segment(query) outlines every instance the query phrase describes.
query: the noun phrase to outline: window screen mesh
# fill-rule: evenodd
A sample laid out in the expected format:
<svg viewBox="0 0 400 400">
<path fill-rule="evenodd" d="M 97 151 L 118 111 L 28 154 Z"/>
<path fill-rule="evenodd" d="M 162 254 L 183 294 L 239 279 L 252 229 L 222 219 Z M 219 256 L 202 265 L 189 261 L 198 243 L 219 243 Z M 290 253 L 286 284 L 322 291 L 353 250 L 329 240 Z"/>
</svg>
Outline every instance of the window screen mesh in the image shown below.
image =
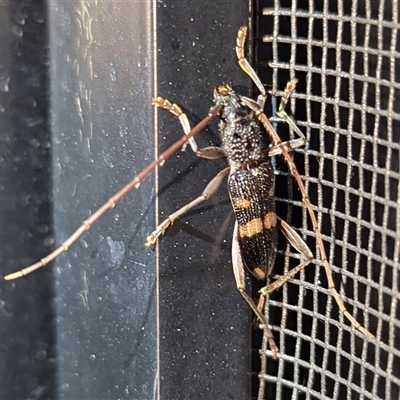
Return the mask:
<svg viewBox="0 0 400 400">
<path fill-rule="evenodd" d="M 255 34 L 255 56 L 257 69 L 272 94 L 280 94 L 289 78 L 295 76 L 300 80 L 291 102 L 291 111 L 308 141 L 305 147 L 295 151 L 294 160 L 305 183 L 319 221 L 337 287 L 350 313 L 376 336 L 376 340 L 369 340 L 353 328 L 340 312 L 329 290 L 309 219 L 301 201 L 301 196 L 283 161 L 276 159 L 277 174 L 276 187 L 278 213 L 300 232 L 316 257 L 312 265 L 270 299 L 267 310 L 273 330 L 281 351 L 278 362 L 273 360 L 267 351 L 266 399 L 398 399 L 400 395 L 400 167 L 400 40 L 399 6 L 397 1 L 378 0 L 374 1 L 276 1 L 257 2 Z M 275 273 L 280 273 L 298 263 L 298 255 L 282 240 Z M 270 114 L 284 140 L 291 135 L 286 126 L 273 116 L 279 101 L 272 97 Z"/>
</svg>

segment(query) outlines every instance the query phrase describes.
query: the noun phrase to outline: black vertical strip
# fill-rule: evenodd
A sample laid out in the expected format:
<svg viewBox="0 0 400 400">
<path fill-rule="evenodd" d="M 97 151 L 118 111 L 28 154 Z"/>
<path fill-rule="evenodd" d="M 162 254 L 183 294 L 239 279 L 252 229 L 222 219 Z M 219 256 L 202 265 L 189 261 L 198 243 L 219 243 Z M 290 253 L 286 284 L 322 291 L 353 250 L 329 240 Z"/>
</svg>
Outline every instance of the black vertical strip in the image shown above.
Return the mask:
<svg viewBox="0 0 400 400">
<path fill-rule="evenodd" d="M 224 183 L 218 193 L 211 199 L 190 212 L 171 228 L 160 244 L 160 359 L 161 399 L 250 399 L 250 314 L 248 306 L 236 289 L 231 266 L 231 243 L 234 218 L 227 192 L 227 187 Z M 235 89 L 247 95 L 250 82 L 238 66 L 235 51 L 235 44 L 238 27 L 248 23 L 249 14 L 248 5 L 243 1 L 178 1 L 161 2 L 157 10 L 158 30 L 158 94 L 180 104 L 194 124 L 203 118 L 212 104 L 212 92 L 214 87 L 224 82 L 231 82 Z M 198 196 L 208 183 L 226 164 L 226 160 L 210 161 L 198 159 L 189 149 L 184 153 L 180 153 L 160 169 L 160 214 L 164 217 Z M 160 113 L 160 137 L 165 139 L 161 147 L 173 142 L 181 133 L 181 126 L 168 112 Z M 213 123 L 210 128 L 198 136 L 198 144 L 202 146 L 220 143 L 217 124 Z"/>
<path fill-rule="evenodd" d="M 0 255 L 1 275 L 18 269 L 46 253 L 49 249 L 49 241 L 51 237 L 50 190 L 50 147 L 48 127 L 48 88 L 47 69 L 48 65 L 47 22 L 45 2 L 20 1 L 16 2 L 1 1 L 0 6 L 0 150 L 1 157 L 0 236 Z M 55 397 L 55 380 L 53 310 L 51 306 L 53 291 L 51 271 L 47 271 L 16 283 L 1 281 L 1 374 L 0 399 L 50 399 Z"/>
</svg>

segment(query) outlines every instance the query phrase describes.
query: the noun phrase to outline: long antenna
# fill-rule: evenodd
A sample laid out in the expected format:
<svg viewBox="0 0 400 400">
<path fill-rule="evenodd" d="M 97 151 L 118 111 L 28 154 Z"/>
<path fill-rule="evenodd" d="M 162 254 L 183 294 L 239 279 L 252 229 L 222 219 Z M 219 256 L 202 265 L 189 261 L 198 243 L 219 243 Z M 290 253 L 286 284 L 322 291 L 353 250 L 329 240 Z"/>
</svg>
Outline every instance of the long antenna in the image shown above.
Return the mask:
<svg viewBox="0 0 400 400">
<path fill-rule="evenodd" d="M 68 250 L 70 246 L 90 228 L 104 214 L 115 207 L 120 200 L 133 189 L 138 189 L 141 183 L 156 166 L 162 164 L 174 154 L 178 150 L 183 146 L 194 136 L 207 126 L 218 114 L 223 105 L 216 105 L 210 109 L 208 115 L 201 121 L 189 132 L 163 152 L 158 158 L 151 163 L 136 176 L 126 185 L 99 208 L 87 219 L 83 221 L 79 228 L 56 249 L 51 253 L 37 262 L 23 269 L 5 276 L 4 279 L 8 281 L 20 278 L 33 272 L 45 266 L 56 258 L 62 253 Z M 151 101 L 154 105 L 155 100 Z"/>
</svg>

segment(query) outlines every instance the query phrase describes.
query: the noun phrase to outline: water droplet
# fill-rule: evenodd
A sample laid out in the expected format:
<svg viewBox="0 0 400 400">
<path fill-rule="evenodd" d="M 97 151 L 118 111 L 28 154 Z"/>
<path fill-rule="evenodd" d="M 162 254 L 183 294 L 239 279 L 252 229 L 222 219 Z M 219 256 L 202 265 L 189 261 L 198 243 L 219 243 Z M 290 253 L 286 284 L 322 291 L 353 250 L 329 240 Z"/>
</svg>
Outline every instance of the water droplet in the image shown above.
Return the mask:
<svg viewBox="0 0 400 400">
<path fill-rule="evenodd" d="M 20 25 L 24 25 L 25 23 L 25 17 L 20 13 L 16 13 L 14 16 L 14 20 Z"/>
<path fill-rule="evenodd" d="M 38 232 L 42 233 L 43 234 L 48 233 L 49 231 L 49 226 L 44 224 L 40 225 L 38 227 Z"/>
<path fill-rule="evenodd" d="M 0 74 L 0 91 L 4 92 L 8 92 L 9 90 L 9 85 L 10 77 L 5 75 L 6 74 Z"/>
<path fill-rule="evenodd" d="M 23 34 L 23 29 L 18 25 L 14 25 L 12 29 L 13 34 L 19 38 L 22 38 Z"/>
<path fill-rule="evenodd" d="M 55 241 L 53 237 L 51 236 L 47 237 L 44 241 L 44 246 L 46 247 L 50 247 L 54 245 Z"/>
<path fill-rule="evenodd" d="M 30 145 L 35 148 L 39 148 L 40 147 L 40 143 L 39 140 L 38 140 L 35 138 L 31 138 L 29 141 Z"/>
<path fill-rule="evenodd" d="M 65 384 L 61 384 L 60 387 L 60 388 L 62 392 L 67 392 L 69 389 L 69 384 L 67 383 L 63 383 Z"/>
<path fill-rule="evenodd" d="M 34 17 L 35 22 L 39 23 L 43 23 L 44 22 L 44 18 L 43 14 L 38 12 L 34 12 L 33 15 L 33 19 Z"/>
<path fill-rule="evenodd" d="M 42 147 L 45 149 L 50 149 L 51 147 L 51 142 L 47 140 L 46 140 L 42 142 Z"/>
<path fill-rule="evenodd" d="M 38 360 L 42 360 L 46 359 L 47 355 L 47 352 L 44 350 L 39 350 L 36 355 L 36 357 Z"/>
</svg>

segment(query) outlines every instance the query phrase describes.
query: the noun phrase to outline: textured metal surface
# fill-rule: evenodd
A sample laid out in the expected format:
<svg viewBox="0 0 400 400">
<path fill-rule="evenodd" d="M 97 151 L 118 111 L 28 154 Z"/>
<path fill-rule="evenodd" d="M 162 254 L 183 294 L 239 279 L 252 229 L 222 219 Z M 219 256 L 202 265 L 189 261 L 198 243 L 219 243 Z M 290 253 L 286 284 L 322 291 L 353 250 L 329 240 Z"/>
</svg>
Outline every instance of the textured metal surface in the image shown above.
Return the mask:
<svg viewBox="0 0 400 400">
<path fill-rule="evenodd" d="M 378 338 L 374 341 L 368 340 L 345 321 L 326 287 L 326 280 L 318 259 L 318 251 L 295 185 L 280 160 L 276 160 L 278 172 L 277 181 L 278 213 L 300 229 L 311 249 L 317 256 L 314 264 L 273 298 L 269 304 L 270 319 L 274 327 L 282 354 L 278 362 L 268 359 L 267 380 L 267 399 L 362 399 L 398 399 L 400 394 L 400 183 L 400 27 L 397 1 L 341 1 L 266 1 L 258 3 L 256 35 L 258 39 L 257 65 L 263 81 L 271 84 L 273 94 L 283 89 L 290 76 L 297 76 L 300 82 L 292 100 L 292 110 L 299 125 L 308 138 L 306 148 L 297 150 L 294 157 L 318 215 L 337 285 L 351 313 Z M 276 272 L 292 265 L 290 255 L 283 256 L 281 251 Z M 278 131 L 285 137 L 289 129 L 277 122 Z M 276 109 L 277 101 L 272 98 L 272 110 Z M 280 249 L 285 250 L 286 243 L 282 243 Z"/>
</svg>

